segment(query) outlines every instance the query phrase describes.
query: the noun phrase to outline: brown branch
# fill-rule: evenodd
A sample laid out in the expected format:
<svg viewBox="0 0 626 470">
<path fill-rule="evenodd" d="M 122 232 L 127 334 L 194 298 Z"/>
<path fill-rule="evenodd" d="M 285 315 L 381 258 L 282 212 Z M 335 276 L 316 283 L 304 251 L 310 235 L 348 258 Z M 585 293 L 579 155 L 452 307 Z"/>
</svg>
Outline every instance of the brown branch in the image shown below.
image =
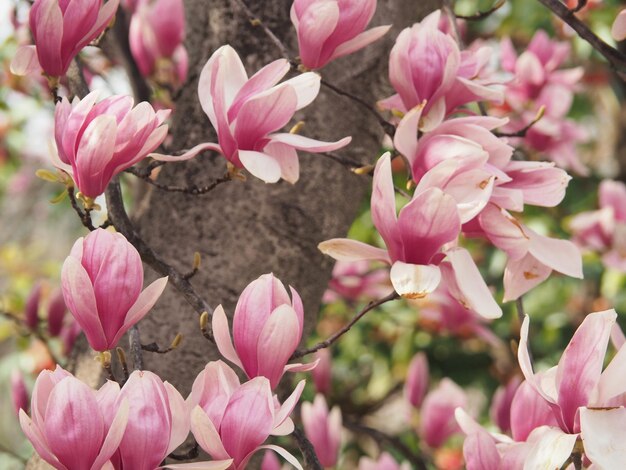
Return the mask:
<svg viewBox="0 0 626 470">
<path fill-rule="evenodd" d="M 296 442 L 302 454 L 304 459 L 303 463 L 305 469 L 310 470 L 324 470 L 320 462 L 311 443 L 307 438 L 303 431 L 299 427 L 295 427 L 294 431 L 292 432 L 292 436 Z"/>
<path fill-rule="evenodd" d="M 133 362 L 133 370 L 143 370 L 144 366 L 142 348 L 139 329 L 137 325 L 133 325 L 130 329 L 128 338 L 130 346 L 130 351 L 132 356 Z"/>
<path fill-rule="evenodd" d="M 371 114 L 375 117 L 383 129 L 385 133 L 392 137 L 395 135 L 396 127 L 389 122 L 371 105 L 363 99 L 351 93 L 341 89 L 325 80 L 322 79 L 320 83 L 339 95 L 344 96 L 354 101 L 359 104 Z"/>
<path fill-rule="evenodd" d="M 319 350 L 330 346 L 346 333 L 367 313 L 385 303 L 399 298 L 399 295 L 395 291 L 385 297 L 376 301 L 371 302 L 351 319 L 347 324 L 324 341 L 318 343 L 310 348 L 295 351 L 291 358 L 295 359 L 313 353 Z"/>
<path fill-rule="evenodd" d="M 130 243 L 138 250 L 142 259 L 157 272 L 169 278 L 168 282 L 179 291 L 199 315 L 206 311 L 210 314 L 214 311 L 196 291 L 189 281 L 185 279 L 183 274 L 166 262 L 156 253 L 151 248 L 139 235 L 135 230 L 126 212 L 123 201 L 119 177 L 115 177 L 109 184 L 105 194 L 106 198 L 109 215 L 116 229 L 125 236 Z"/>
<path fill-rule="evenodd" d="M 425 470 L 428 468 L 423 458 L 415 453 L 403 442 L 397 437 L 389 435 L 376 429 L 366 426 L 355 421 L 344 419 L 343 424 L 346 428 L 354 432 L 368 435 L 374 439 L 379 444 L 385 442 L 390 446 L 398 450 L 412 465 L 414 469 Z"/>
<path fill-rule="evenodd" d="M 578 0 L 577 5 L 575 8 L 571 9 L 572 14 L 573 13 L 576 13 L 584 8 L 587 4 L 587 0 Z"/>
<path fill-rule="evenodd" d="M 574 13 L 578 10 L 569 10 L 566 5 L 557 0 L 537 0 L 546 7 L 578 33 L 579 36 L 586 41 L 597 51 L 604 56 L 614 69 L 622 72 L 626 72 L 626 56 L 616 49 L 605 42 L 589 29 L 586 24 L 577 18 Z M 620 73 L 620 78 L 624 79 L 623 73 Z"/>
<path fill-rule="evenodd" d="M 68 196 L 72 207 L 79 217 L 83 226 L 87 228 L 88 230 L 93 231 L 96 229 L 92 222 L 89 208 L 84 211 L 80 208 L 76 199 L 74 187 L 69 186 L 67 189 Z"/>
<path fill-rule="evenodd" d="M 203 195 L 209 193 L 218 186 L 232 180 L 231 175 L 228 173 L 205 186 L 198 186 L 194 185 L 186 187 L 187 186 L 180 186 L 163 184 L 151 178 L 149 174 L 142 170 L 134 167 L 131 167 L 125 170 L 125 171 L 143 180 L 161 190 L 172 192 L 176 192 L 193 195 Z"/>
</svg>

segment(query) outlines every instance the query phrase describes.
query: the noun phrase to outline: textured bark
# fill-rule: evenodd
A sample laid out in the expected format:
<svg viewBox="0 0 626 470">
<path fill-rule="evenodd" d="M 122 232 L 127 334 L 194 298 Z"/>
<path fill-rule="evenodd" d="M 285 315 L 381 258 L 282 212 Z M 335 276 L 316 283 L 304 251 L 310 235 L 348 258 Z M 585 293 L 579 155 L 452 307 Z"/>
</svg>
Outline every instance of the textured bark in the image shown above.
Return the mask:
<svg viewBox="0 0 626 470">
<path fill-rule="evenodd" d="M 202 253 L 203 266 L 192 282 L 212 307 L 222 303 L 228 314 L 232 314 L 238 295 L 245 286 L 261 274 L 272 271 L 284 282 L 293 285 L 303 297 L 306 314 L 305 338 L 315 324 L 321 297 L 329 279 L 332 262 L 317 251 L 317 243 L 326 239 L 345 235 L 371 182 L 370 177 L 353 175 L 344 167 L 321 156 L 301 153 L 301 178 L 295 186 L 287 183 L 267 185 L 251 177 L 244 183 L 235 181 L 222 185 L 204 198 L 153 191 L 148 208 L 138 222 L 143 237 L 168 260 L 184 271 L 190 266 L 194 251 Z M 251 26 L 245 14 L 229 1 L 190 0 L 186 3 L 189 35 L 187 40 L 192 74 L 203 66 L 210 54 L 222 44 L 230 44 L 239 52 L 250 74 L 281 54 L 259 27 Z M 170 288 L 156 308 L 141 324 L 142 340 L 165 344 L 179 331 L 186 335 L 181 349 L 164 356 L 147 356 L 146 365 L 187 393 L 193 378 L 207 362 L 218 357 L 212 345 L 199 334 L 197 314 Z M 381 1 L 373 24 L 394 24 L 394 29 L 386 38 L 349 58 L 340 59 L 322 71 L 323 78 L 364 98 L 371 103 L 390 94 L 387 76 L 388 53 L 398 32 L 437 6 L 438 2 Z M 352 134 L 353 142 L 344 153 L 363 162 L 373 162 L 379 152 L 382 135 L 381 127 L 363 108 L 323 87 L 319 98 L 300 115 L 306 122 L 304 135 L 331 141 Z M 214 139 L 209 122 L 197 101 L 197 78 L 193 79 L 178 98 L 172 131 L 174 149 L 188 148 L 202 141 Z M 222 157 L 205 156 L 188 163 L 168 165 L 160 176 L 161 181 L 173 184 L 201 184 L 221 176 L 225 166 Z M 248 2 L 259 16 L 296 55 L 295 36 L 289 18 L 290 1 Z"/>
</svg>

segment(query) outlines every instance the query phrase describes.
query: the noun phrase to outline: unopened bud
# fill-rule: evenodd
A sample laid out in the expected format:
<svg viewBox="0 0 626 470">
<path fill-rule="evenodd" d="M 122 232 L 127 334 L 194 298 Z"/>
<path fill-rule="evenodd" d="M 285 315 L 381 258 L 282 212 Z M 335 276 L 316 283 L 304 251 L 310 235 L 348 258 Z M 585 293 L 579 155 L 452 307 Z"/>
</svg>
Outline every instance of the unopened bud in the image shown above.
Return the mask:
<svg viewBox="0 0 626 470">
<path fill-rule="evenodd" d="M 176 349 L 180 344 L 182 342 L 183 336 L 181 333 L 178 333 L 172 342 L 170 346 L 170 349 Z"/>
<path fill-rule="evenodd" d="M 201 255 L 199 252 L 195 252 L 194 255 L 193 264 L 193 268 L 194 270 L 198 270 L 200 268 L 201 264 Z"/>
<path fill-rule="evenodd" d="M 360 167 L 352 170 L 355 174 L 360 175 L 370 174 L 374 169 L 374 165 L 367 165 Z"/>
<path fill-rule="evenodd" d="M 289 133 L 292 134 L 299 134 L 304 126 L 305 124 L 305 122 L 303 121 L 299 121 L 290 129 Z"/>
<path fill-rule="evenodd" d="M 206 311 L 202 313 L 200 317 L 200 328 L 202 331 L 206 330 L 207 326 L 208 326 L 209 316 L 208 311 L 207 313 Z"/>
</svg>

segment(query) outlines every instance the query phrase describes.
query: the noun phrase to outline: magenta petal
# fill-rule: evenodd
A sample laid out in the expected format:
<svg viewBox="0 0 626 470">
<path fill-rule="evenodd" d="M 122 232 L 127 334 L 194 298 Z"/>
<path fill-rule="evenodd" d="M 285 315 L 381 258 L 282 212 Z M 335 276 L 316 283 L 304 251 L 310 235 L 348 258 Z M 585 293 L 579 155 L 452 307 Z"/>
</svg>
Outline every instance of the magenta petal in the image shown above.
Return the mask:
<svg viewBox="0 0 626 470">
<path fill-rule="evenodd" d="M 129 409 L 128 400 L 123 400 L 117 410 L 117 412 L 110 426 L 97 458 L 92 466 L 91 470 L 100 470 L 117 450 L 124 435 L 128 421 Z"/>
<path fill-rule="evenodd" d="M 611 330 L 617 316 L 614 310 L 589 314 L 577 330 L 564 351 L 558 366 L 556 380 L 558 395 L 558 403 L 562 411 L 564 422 L 570 432 L 574 432 L 576 414 L 579 407 L 588 405 L 592 392 L 599 382 Z"/>
<path fill-rule="evenodd" d="M 63 18 L 61 9 L 58 0 L 41 0 L 39 3 L 39 8 L 31 10 L 31 29 L 35 38 L 38 58 L 42 68 L 48 75 L 55 76 L 60 76 L 64 75 L 69 65 L 69 60 L 66 65 L 63 60 L 61 49 L 61 45 L 63 34 Z M 34 23 L 33 22 L 33 13 L 35 14 Z"/>
</svg>

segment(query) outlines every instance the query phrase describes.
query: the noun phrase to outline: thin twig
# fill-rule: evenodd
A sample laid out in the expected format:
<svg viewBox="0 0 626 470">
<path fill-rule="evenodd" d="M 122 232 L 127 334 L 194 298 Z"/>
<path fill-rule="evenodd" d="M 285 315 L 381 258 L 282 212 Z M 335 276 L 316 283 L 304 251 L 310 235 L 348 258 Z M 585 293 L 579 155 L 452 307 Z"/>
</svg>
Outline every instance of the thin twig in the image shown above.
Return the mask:
<svg viewBox="0 0 626 470">
<path fill-rule="evenodd" d="M 389 445 L 397 450 L 412 464 L 413 468 L 421 470 L 426 470 L 427 466 L 426 463 L 422 457 L 416 454 L 404 443 L 397 437 L 389 435 L 377 429 L 372 428 L 348 419 L 344 419 L 343 423 L 345 427 L 354 432 L 368 435 L 374 439 L 378 443 L 385 442 Z"/>
<path fill-rule="evenodd" d="M 147 344 L 141 344 L 141 350 L 160 354 L 166 354 L 176 349 L 180 344 L 182 340 L 183 336 L 179 333 L 178 333 L 175 338 L 170 345 L 166 349 L 161 349 L 158 344 L 154 342 Z"/>
<path fill-rule="evenodd" d="M 375 117 L 383 129 L 385 133 L 392 137 L 395 135 L 396 129 L 394 125 L 389 122 L 371 105 L 363 99 L 351 93 L 341 89 L 325 80 L 321 79 L 321 84 L 325 86 L 337 94 L 344 96 L 354 101 L 359 104 Z"/>
<path fill-rule="evenodd" d="M 168 282 L 180 292 L 199 315 L 206 311 L 210 314 L 214 311 L 208 304 L 196 291 L 189 281 L 185 279 L 183 274 L 166 262 L 156 253 L 150 247 L 139 235 L 135 230 L 133 225 L 128 216 L 125 209 L 120 186 L 119 177 L 115 177 L 109 184 L 105 193 L 109 215 L 116 229 L 125 236 L 130 243 L 137 249 L 143 261 L 145 262 L 156 271 L 162 275 L 168 276 Z"/>
<path fill-rule="evenodd" d="M 88 230 L 93 231 L 96 229 L 92 222 L 89 208 L 83 211 L 79 206 L 75 196 L 75 192 L 74 188 L 70 186 L 67 189 L 68 196 L 72 207 L 79 217 L 83 226 L 85 226 Z"/>
<path fill-rule="evenodd" d="M 248 18 L 252 26 L 260 26 L 263 31 L 277 48 L 280 50 L 281 55 L 291 63 L 293 64 L 294 62 L 291 58 L 289 52 L 283 42 L 275 35 L 271 29 L 266 26 L 260 18 L 252 12 L 243 0 L 233 0 L 233 2 L 241 8 L 244 12 Z"/>
<path fill-rule="evenodd" d="M 456 18 L 457 18 L 469 21 L 476 21 L 484 19 L 488 17 L 495 12 L 501 8 L 506 2 L 506 0 L 499 0 L 489 9 L 484 11 L 480 11 L 472 15 L 463 15 L 455 14 Z"/>
<path fill-rule="evenodd" d="M 492 133 L 498 137 L 510 137 L 517 138 L 515 137 L 521 138 L 525 137 L 528 131 L 543 118 L 546 109 L 543 104 L 539 109 L 536 115 L 532 121 L 522 128 L 515 132 L 509 133 L 495 131 Z"/>
<path fill-rule="evenodd" d="M 587 0 L 578 0 L 576 7 L 570 10 L 572 13 L 576 13 L 584 8 L 587 4 Z"/>
<path fill-rule="evenodd" d="M 137 325 L 133 325 L 129 331 L 129 338 L 130 350 L 133 362 L 133 370 L 143 370 L 144 366 L 143 361 L 143 356 L 141 344 L 140 333 Z"/>
<path fill-rule="evenodd" d="M 577 32 L 580 37 L 586 41 L 597 51 L 606 58 L 613 68 L 622 72 L 626 71 L 626 56 L 619 51 L 602 40 L 586 26 L 587 25 L 576 17 L 573 10 L 569 10 L 566 5 L 559 0 L 537 0 L 553 12 L 557 16 Z M 619 74 L 620 78 L 624 79 L 624 74 Z"/>
<path fill-rule="evenodd" d="M 316 454 L 312 444 L 307 438 L 303 431 L 299 427 L 295 427 L 294 431 L 292 432 L 292 436 L 296 442 L 303 456 L 303 460 L 304 466 L 307 470 L 324 470 Z"/>
<path fill-rule="evenodd" d="M 117 356 L 121 366 L 124 375 L 123 380 L 121 385 L 123 386 L 124 383 L 128 380 L 129 376 L 129 370 L 125 352 L 121 347 L 117 347 L 116 350 Z"/>
<path fill-rule="evenodd" d="M 354 316 L 347 324 L 324 341 L 318 343 L 310 348 L 295 351 L 291 358 L 298 358 L 315 352 L 319 350 L 330 346 L 342 336 L 346 333 L 367 313 L 385 303 L 399 298 L 399 295 L 395 291 L 380 300 L 370 302 L 367 306 Z"/>
<path fill-rule="evenodd" d="M 125 171 L 136 176 L 161 190 L 172 192 L 176 192 L 193 195 L 203 195 L 208 193 L 221 184 L 232 180 L 230 173 L 226 173 L 223 177 L 217 179 L 208 185 L 204 186 L 198 186 L 194 185 L 190 186 L 180 186 L 163 184 L 153 179 L 143 170 L 132 167 L 125 170 Z"/>
</svg>

